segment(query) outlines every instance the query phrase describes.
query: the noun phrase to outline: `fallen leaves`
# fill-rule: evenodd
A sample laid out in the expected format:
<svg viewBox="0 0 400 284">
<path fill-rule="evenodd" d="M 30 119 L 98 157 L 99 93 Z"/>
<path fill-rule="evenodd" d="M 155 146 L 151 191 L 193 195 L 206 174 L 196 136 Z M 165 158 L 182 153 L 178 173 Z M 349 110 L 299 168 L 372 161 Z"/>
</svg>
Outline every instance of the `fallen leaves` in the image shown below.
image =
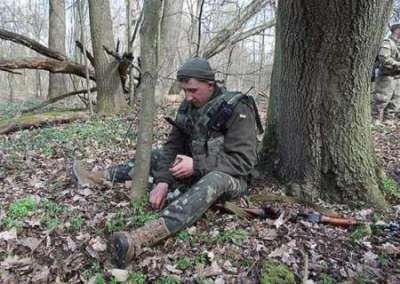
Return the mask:
<svg viewBox="0 0 400 284">
<path fill-rule="evenodd" d="M 0 157 L 8 165 L 0 194 L 0 283 L 95 283 L 99 273 L 108 283 L 112 279 L 123 282 L 133 275 L 148 283 L 171 276 L 177 277 L 179 283 L 193 283 L 200 279 L 207 283 L 259 283 L 263 262 L 269 258 L 282 262 L 301 280 L 304 272 L 304 249 L 309 254 L 309 283 L 321 283 L 321 274 L 332 278 L 333 283 L 352 283 L 365 274 L 370 283 L 400 283 L 398 261 L 400 254 L 399 236 L 376 236 L 370 234 L 353 243 L 351 238 L 352 230 L 314 224 L 302 221 L 295 223 L 290 220 L 290 216 L 307 208 L 295 205 L 269 204 L 286 211 L 276 220 L 244 220 L 210 209 L 205 217 L 185 230 L 185 234 L 171 238 L 154 247 L 149 247 L 125 270 L 116 270 L 107 251 L 107 244 L 113 230 L 131 230 L 140 225 L 133 220 L 139 215 L 127 198 L 130 190 L 123 185 L 115 182 L 112 189 L 107 184 L 91 187 L 78 187 L 68 171 L 73 155 L 80 156 L 90 168 L 104 169 L 123 162 L 135 154 L 134 136 L 129 142 L 122 139 L 112 140 L 112 136 L 124 137 L 126 129 L 119 124 L 113 126 L 113 131 L 103 132 L 93 126 L 118 123 L 122 120 L 107 119 L 89 122 L 79 125 L 82 132 L 77 131 L 72 134 L 85 136 L 84 130 L 91 134 L 98 132 L 95 143 L 88 143 L 85 138 L 60 142 L 56 139 L 68 125 L 56 127 L 51 135 L 55 139 L 43 140 L 42 149 L 30 148 L 28 144 L 14 146 L 25 150 L 17 151 L 8 148 Z M 400 152 L 393 141 L 399 141 L 400 124 L 394 124 L 375 134 L 378 153 L 389 176 L 396 176 Z M 3 226 L 8 214 L 7 207 L 17 199 L 32 197 L 37 208 L 25 217 L 15 220 L 19 228 Z M 333 205 L 334 211 L 363 220 L 368 220 L 379 214 L 371 209 L 352 211 L 343 206 Z M 163 118 L 156 121 L 158 131 L 154 144 L 162 145 L 170 126 L 162 124 Z M 183 270 L 177 264 L 183 257 L 204 256 L 201 260 L 195 260 Z M 34 134 L 37 140 L 41 142 L 41 130 L 11 134 L 9 140 Z M 278 185 L 262 183 L 255 186 L 255 190 L 261 191 L 272 187 L 279 191 Z M 393 215 L 388 216 L 392 221 L 400 218 L 400 205 L 396 205 Z M 85 223 L 77 228 L 73 226 L 72 218 L 80 217 Z M 51 201 L 51 207 L 45 210 L 39 206 L 45 200 Z M 141 217 L 153 212 L 149 206 L 144 206 Z M 173 116 L 174 109 L 165 108 L 169 116 Z M 53 151 L 53 156 L 45 155 L 45 151 Z"/>
</svg>

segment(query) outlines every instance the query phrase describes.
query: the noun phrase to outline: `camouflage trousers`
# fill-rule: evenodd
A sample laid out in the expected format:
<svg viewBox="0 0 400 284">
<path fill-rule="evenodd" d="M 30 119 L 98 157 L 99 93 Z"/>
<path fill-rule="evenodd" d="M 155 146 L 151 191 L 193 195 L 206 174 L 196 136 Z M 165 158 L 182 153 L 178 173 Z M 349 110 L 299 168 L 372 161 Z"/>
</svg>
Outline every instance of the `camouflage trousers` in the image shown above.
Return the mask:
<svg viewBox="0 0 400 284">
<path fill-rule="evenodd" d="M 212 171 L 204 176 L 197 182 L 186 192 L 164 209 L 161 216 L 164 220 L 167 227 L 171 235 L 175 234 L 182 229 L 191 225 L 201 217 L 216 200 L 220 199 L 227 200 L 236 199 L 248 193 L 248 186 L 246 180 L 243 178 L 237 178 L 225 173 L 217 171 Z"/>
<path fill-rule="evenodd" d="M 374 119 L 381 120 L 384 118 L 387 119 L 392 119 L 400 116 L 400 78 L 396 78 L 392 76 L 381 76 L 377 79 L 372 96 L 371 114 Z"/>
<path fill-rule="evenodd" d="M 131 180 L 132 178 L 129 173 L 134 169 L 135 163 L 135 159 L 130 159 L 132 160 L 129 160 L 123 164 L 117 166 L 109 171 L 109 179 L 112 180 L 119 182 L 128 181 L 126 180 Z M 154 172 L 157 168 L 158 162 L 161 156 L 161 151 L 157 149 L 153 149 L 151 153 L 150 170 L 150 175 L 153 176 Z"/>
<path fill-rule="evenodd" d="M 211 205 L 219 199 L 226 200 L 230 200 L 239 198 L 244 195 L 248 194 L 248 187 L 247 180 L 242 177 L 237 178 L 225 173 L 217 171 L 214 171 L 207 174 L 196 182 L 183 194 L 164 209 L 161 216 L 164 220 L 167 227 L 171 235 L 175 234 L 182 229 L 191 225 L 201 217 L 208 209 Z M 114 177 L 114 181 L 122 181 L 131 180 L 129 173 L 134 167 L 134 158 L 125 163 L 116 167 L 110 171 L 110 178 Z M 161 155 L 160 150 L 153 150 L 151 157 L 151 174 L 157 169 L 157 165 Z M 194 183 L 190 180 L 189 185 Z"/>
</svg>

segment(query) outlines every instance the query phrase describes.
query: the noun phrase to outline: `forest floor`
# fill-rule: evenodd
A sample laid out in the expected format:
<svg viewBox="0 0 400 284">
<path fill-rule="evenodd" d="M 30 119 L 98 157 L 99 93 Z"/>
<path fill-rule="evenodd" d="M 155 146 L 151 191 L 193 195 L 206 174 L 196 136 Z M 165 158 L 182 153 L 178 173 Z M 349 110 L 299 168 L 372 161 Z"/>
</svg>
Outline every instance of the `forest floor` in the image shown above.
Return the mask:
<svg viewBox="0 0 400 284">
<path fill-rule="evenodd" d="M 216 207 L 211 209 L 194 225 L 154 247 L 148 248 L 132 264 L 127 270 L 116 270 L 107 253 L 108 239 L 113 232 L 121 230 L 131 230 L 157 217 L 159 213 L 150 208 L 147 196 L 142 206 L 128 200 L 129 187 L 119 183 L 88 187 L 78 186 L 71 174 L 71 164 L 74 158 L 82 159 L 88 168 L 104 169 L 123 162 L 134 155 L 138 119 L 122 118 L 98 118 L 61 125 L 21 131 L 0 137 L 0 283 L 237 283 L 400 283 L 400 236 L 389 232 L 371 230 L 369 225 L 348 229 L 300 221 L 292 222 L 290 218 L 298 212 L 313 212 L 309 207 L 280 203 L 259 204 L 286 211 L 278 220 L 241 219 L 235 215 L 224 212 Z M 342 215 L 375 222 L 387 222 L 399 220 L 400 210 L 399 172 L 400 150 L 400 121 L 373 129 L 376 151 L 387 174 L 384 184 L 386 196 L 391 200 L 392 214 L 382 214 L 371 209 L 351 210 L 344 206 L 319 203 Z M 155 147 L 160 148 L 165 140 L 169 127 L 162 117 L 169 116 L 174 117 L 177 105 L 172 104 L 162 108 L 155 122 Z M 252 193 L 269 192 L 284 194 L 278 183 L 268 180 L 261 180 L 254 187 Z M 125 134 L 132 121 L 133 125 L 128 135 Z M 3 117 L 9 109 L 3 106 Z"/>
</svg>

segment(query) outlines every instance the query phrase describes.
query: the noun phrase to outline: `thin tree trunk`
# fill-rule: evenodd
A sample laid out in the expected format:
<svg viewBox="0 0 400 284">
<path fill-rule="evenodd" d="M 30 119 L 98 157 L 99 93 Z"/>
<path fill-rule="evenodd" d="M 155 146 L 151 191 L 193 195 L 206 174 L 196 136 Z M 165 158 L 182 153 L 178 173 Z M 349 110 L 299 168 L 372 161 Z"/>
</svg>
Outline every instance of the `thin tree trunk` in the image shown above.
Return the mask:
<svg viewBox="0 0 400 284">
<path fill-rule="evenodd" d="M 370 92 L 369 85 L 370 67 L 377 53 L 386 20 L 391 10 L 392 0 L 362 0 L 300 1 L 280 0 L 278 5 L 276 49 L 266 134 L 263 143 L 263 162 L 276 165 L 275 170 L 281 179 L 292 184 L 292 194 L 299 195 L 309 199 L 320 197 L 328 201 L 359 205 L 366 204 L 382 208 L 386 205 L 378 186 L 380 170 L 374 150 L 370 125 Z"/>
<path fill-rule="evenodd" d="M 129 52 L 133 52 L 133 42 L 131 43 L 130 39 L 132 32 L 132 22 L 133 24 L 132 15 L 133 11 L 132 4 L 132 0 L 126 0 L 126 4 L 127 24 L 127 37 L 128 41 L 127 46 L 127 51 Z M 134 103 L 134 90 L 133 85 L 134 87 L 133 80 L 133 68 L 130 68 L 129 73 L 129 74 L 128 97 L 130 106 L 133 107 Z"/>
<path fill-rule="evenodd" d="M 165 1 L 164 9 L 161 23 L 159 47 L 160 52 L 158 60 L 158 70 L 159 70 L 156 88 L 156 103 L 161 103 L 162 99 L 167 93 L 173 82 L 172 77 L 175 67 L 175 59 L 177 52 L 178 44 L 180 40 L 179 37 L 181 27 L 182 15 L 183 0 L 177 0 L 175 1 Z"/>
<path fill-rule="evenodd" d="M 83 53 L 85 67 L 86 79 L 87 96 L 89 105 L 90 113 L 92 116 L 93 114 L 93 107 L 91 99 L 90 84 L 90 76 L 88 64 L 88 61 L 85 50 L 86 50 L 86 38 L 84 28 L 84 24 L 83 20 L 82 13 L 84 6 L 83 0 L 79 0 L 77 6 L 78 4 L 78 11 L 80 20 L 81 34 L 82 48 L 84 52 Z"/>
<path fill-rule="evenodd" d="M 141 202 L 141 198 L 148 188 L 148 182 L 150 167 L 150 159 L 152 143 L 153 127 L 153 123 L 155 112 L 155 87 L 157 78 L 158 54 L 157 40 L 159 31 L 159 23 L 162 5 L 162 1 L 156 0 L 147 0 L 144 4 L 144 14 L 143 23 L 140 32 L 141 36 L 142 82 L 140 86 L 142 93 L 142 101 L 140 117 L 135 168 L 133 175 L 133 181 L 131 191 L 131 198 L 136 201 Z"/>
<path fill-rule="evenodd" d="M 65 0 L 49 0 L 49 48 L 50 48 L 63 54 L 65 54 L 66 31 L 65 18 L 66 20 L 65 11 Z M 66 76 L 59 74 L 49 74 L 48 99 L 53 97 L 65 93 L 67 90 L 67 86 L 66 84 L 67 80 Z"/>
<path fill-rule="evenodd" d="M 15 76 L 11 73 L 9 73 L 7 74 L 7 78 L 9 89 L 9 102 L 14 102 L 14 89 L 13 82 L 14 84 L 13 76 Z"/>
</svg>

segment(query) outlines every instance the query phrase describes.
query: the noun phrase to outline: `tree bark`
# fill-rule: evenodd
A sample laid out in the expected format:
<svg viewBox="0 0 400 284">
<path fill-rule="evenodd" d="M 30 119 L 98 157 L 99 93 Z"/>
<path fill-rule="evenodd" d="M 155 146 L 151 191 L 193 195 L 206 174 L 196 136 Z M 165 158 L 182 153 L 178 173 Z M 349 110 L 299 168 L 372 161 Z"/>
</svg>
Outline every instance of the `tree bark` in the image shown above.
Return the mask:
<svg viewBox="0 0 400 284">
<path fill-rule="evenodd" d="M 380 191 L 378 178 L 380 170 L 374 150 L 370 126 L 370 67 L 378 51 L 384 27 L 392 6 L 392 0 L 366 0 L 296 1 L 282 0 L 278 2 L 276 47 L 266 134 L 263 141 L 262 159 L 265 170 L 268 164 L 275 166 L 276 172 L 282 180 L 293 184 L 292 188 L 305 198 L 321 197 L 328 201 L 359 205 L 366 204 L 383 208 L 386 204 Z"/>
<path fill-rule="evenodd" d="M 160 39 L 159 43 L 160 47 L 160 52 L 158 60 L 158 78 L 156 88 L 156 102 L 160 103 L 165 95 L 167 94 L 169 89 L 173 82 L 170 76 L 174 73 L 175 63 L 175 59 L 179 41 L 180 41 L 179 36 L 181 27 L 183 0 L 178 0 L 174 1 L 165 1 L 163 14 L 161 22 Z"/>
<path fill-rule="evenodd" d="M 107 56 L 104 51 L 103 46 L 104 45 L 110 48 L 114 47 L 114 39 L 112 29 L 112 25 L 109 0 L 89 0 L 89 9 L 91 33 L 93 52 L 95 60 L 95 66 L 97 81 L 97 87 L 98 91 L 97 95 L 98 107 L 98 112 L 102 114 L 115 114 L 127 111 L 127 104 L 124 98 L 120 77 L 118 71 L 119 62 Z"/>
<path fill-rule="evenodd" d="M 89 90 L 87 89 L 82 90 L 74 91 L 54 97 L 45 101 L 38 105 L 27 109 L 22 110 L 22 113 L 28 113 L 44 107 L 48 105 L 63 99 L 80 94 L 92 93 L 98 90 L 94 87 Z"/>
<path fill-rule="evenodd" d="M 159 30 L 159 25 L 162 3 L 160 0 L 148 0 L 144 2 L 144 14 L 143 23 L 140 31 L 141 39 L 141 60 L 142 80 L 140 87 L 142 94 L 142 103 L 141 107 L 137 147 L 135 163 L 135 167 L 132 180 L 131 194 L 131 198 L 136 201 L 141 202 L 142 198 L 148 187 L 148 182 L 150 167 L 150 159 L 152 143 L 153 129 L 153 123 L 155 111 L 155 88 L 157 77 L 158 55 L 158 49 L 157 42 Z"/>
<path fill-rule="evenodd" d="M 38 42 L 32 39 L 17 33 L 12 32 L 2 29 L 0 29 L 0 38 L 2 39 L 11 41 L 16 43 L 21 44 L 47 57 L 62 61 L 67 60 L 67 57 L 59 52 L 53 50 L 49 48 L 44 46 Z"/>
<path fill-rule="evenodd" d="M 86 116 L 86 112 L 81 112 L 72 111 L 68 112 L 57 112 L 41 114 L 33 115 L 31 114 L 4 120 L 0 120 L 0 134 L 7 134 L 18 131 L 24 129 L 29 129 L 33 127 L 40 127 L 44 125 L 52 124 L 67 123 L 77 119 L 82 118 Z"/>
<path fill-rule="evenodd" d="M 66 40 L 65 7 L 65 0 L 49 0 L 49 30 L 48 45 L 51 49 L 61 53 L 62 54 L 66 54 L 65 45 Z M 66 93 L 67 89 L 67 84 L 66 86 L 67 79 L 64 75 L 58 74 L 54 74 L 50 73 L 49 75 L 48 98 L 52 98 L 61 94 Z"/>
<path fill-rule="evenodd" d="M 81 77 L 86 79 L 85 66 L 77 63 L 65 61 L 60 61 L 52 59 L 46 58 L 18 58 L 10 60 L 4 58 L 0 58 L 0 68 L 11 69 L 33 69 L 46 70 L 53 73 L 58 73 L 73 74 Z M 90 72 L 90 79 L 96 81 L 96 76 L 92 69 Z"/>
</svg>

